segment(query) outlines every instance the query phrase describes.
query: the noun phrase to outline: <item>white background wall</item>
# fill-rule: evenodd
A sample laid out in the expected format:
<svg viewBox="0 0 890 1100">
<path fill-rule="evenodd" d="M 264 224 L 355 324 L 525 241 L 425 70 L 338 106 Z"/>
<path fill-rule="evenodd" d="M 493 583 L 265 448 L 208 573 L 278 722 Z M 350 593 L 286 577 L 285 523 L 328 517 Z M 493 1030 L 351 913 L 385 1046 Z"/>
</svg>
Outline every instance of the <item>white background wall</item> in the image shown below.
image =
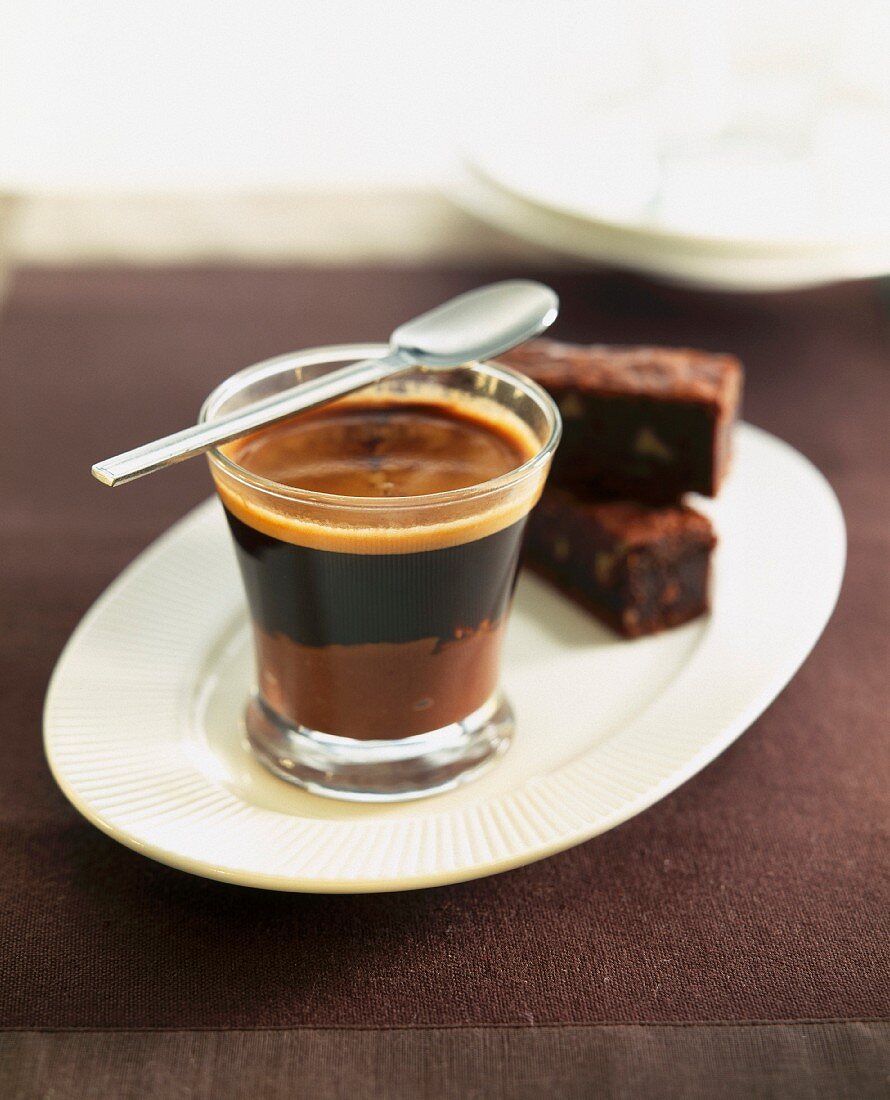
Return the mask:
<svg viewBox="0 0 890 1100">
<path fill-rule="evenodd" d="M 0 0 L 0 189 L 10 189 L 342 186 L 433 183 L 454 146 L 480 115 L 510 111 L 515 91 L 539 83 L 542 95 L 598 98 L 621 95 L 660 72 L 672 89 L 678 111 L 694 110 L 708 86 L 708 73 L 725 60 L 726 28 L 750 64 L 784 58 L 791 67 L 827 49 L 832 76 L 862 95 L 890 95 L 890 2 L 886 0 L 807 0 L 736 0 L 405 0 Z"/>
</svg>

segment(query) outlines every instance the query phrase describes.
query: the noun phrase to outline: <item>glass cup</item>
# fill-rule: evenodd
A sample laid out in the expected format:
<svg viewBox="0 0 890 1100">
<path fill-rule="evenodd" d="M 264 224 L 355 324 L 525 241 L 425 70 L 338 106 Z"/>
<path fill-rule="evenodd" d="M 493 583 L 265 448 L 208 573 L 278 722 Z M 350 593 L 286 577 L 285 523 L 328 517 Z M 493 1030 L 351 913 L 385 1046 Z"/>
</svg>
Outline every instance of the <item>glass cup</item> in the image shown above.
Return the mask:
<svg viewBox="0 0 890 1100">
<path fill-rule="evenodd" d="M 478 411 L 517 419 L 537 448 L 527 461 L 498 478 L 457 490 L 405 497 L 350 497 L 293 488 L 256 475 L 235 462 L 225 446 L 209 453 L 210 468 L 233 535 L 251 615 L 255 644 L 257 685 L 246 706 L 246 731 L 252 751 L 275 774 L 317 794 L 358 801 L 399 801 L 444 791 L 476 775 L 507 749 L 515 726 L 510 706 L 498 687 L 501 651 L 526 517 L 540 495 L 561 430 L 558 411 L 549 396 L 529 379 L 501 365 L 490 363 L 445 370 L 418 368 L 361 392 L 394 400 L 423 396 L 450 403 L 478 403 Z M 385 355 L 387 346 L 342 345 L 282 356 L 236 373 L 213 391 L 203 406 L 200 419 L 207 422 L 352 361 Z"/>
</svg>

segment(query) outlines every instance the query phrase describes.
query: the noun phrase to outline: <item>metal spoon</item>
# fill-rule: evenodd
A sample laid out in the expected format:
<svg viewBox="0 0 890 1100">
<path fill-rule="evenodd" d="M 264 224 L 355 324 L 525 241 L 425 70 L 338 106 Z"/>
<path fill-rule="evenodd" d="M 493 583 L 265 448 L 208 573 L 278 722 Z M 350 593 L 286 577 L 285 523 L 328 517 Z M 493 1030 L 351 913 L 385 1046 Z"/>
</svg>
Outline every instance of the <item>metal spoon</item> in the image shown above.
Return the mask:
<svg viewBox="0 0 890 1100">
<path fill-rule="evenodd" d="M 123 484 L 232 440 L 264 426 L 416 366 L 446 368 L 495 357 L 549 327 L 557 315 L 559 303 L 556 293 L 541 283 L 525 280 L 510 280 L 469 291 L 398 327 L 390 337 L 390 352 L 381 359 L 360 361 L 245 407 L 210 423 L 196 425 L 93 465 L 92 474 L 108 487 Z"/>
</svg>

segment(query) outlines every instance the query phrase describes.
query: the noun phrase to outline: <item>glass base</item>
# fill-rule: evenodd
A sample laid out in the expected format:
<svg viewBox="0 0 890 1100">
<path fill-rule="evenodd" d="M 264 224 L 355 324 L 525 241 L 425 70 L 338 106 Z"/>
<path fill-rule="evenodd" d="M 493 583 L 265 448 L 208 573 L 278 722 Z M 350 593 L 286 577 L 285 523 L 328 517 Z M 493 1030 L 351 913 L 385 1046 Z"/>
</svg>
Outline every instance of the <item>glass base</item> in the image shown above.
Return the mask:
<svg viewBox="0 0 890 1100">
<path fill-rule="evenodd" d="M 514 729 L 513 712 L 505 697 L 498 693 L 463 721 L 422 734 L 393 741 L 369 741 L 333 736 L 301 726 L 288 725 L 257 693 L 252 696 L 246 712 L 246 726 L 250 747 L 262 763 L 276 775 L 315 794 L 333 798 L 364 802 L 394 802 L 419 798 L 443 792 L 476 777 L 508 749 Z"/>
</svg>

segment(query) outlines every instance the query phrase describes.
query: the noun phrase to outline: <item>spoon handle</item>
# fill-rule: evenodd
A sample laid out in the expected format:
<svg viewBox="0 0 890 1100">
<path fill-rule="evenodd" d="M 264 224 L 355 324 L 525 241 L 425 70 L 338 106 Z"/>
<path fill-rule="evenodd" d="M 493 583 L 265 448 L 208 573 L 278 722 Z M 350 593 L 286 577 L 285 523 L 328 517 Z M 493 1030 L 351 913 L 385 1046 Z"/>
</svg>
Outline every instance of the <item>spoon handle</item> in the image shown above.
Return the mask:
<svg viewBox="0 0 890 1100">
<path fill-rule="evenodd" d="M 92 475 L 107 486 L 121 485 L 165 467 L 192 457 L 213 447 L 249 433 L 253 430 L 374 383 L 414 365 L 414 361 L 404 351 L 394 350 L 382 358 L 360 361 L 266 398 L 212 422 L 195 425 L 160 439 L 99 462 L 92 466 Z"/>
</svg>

